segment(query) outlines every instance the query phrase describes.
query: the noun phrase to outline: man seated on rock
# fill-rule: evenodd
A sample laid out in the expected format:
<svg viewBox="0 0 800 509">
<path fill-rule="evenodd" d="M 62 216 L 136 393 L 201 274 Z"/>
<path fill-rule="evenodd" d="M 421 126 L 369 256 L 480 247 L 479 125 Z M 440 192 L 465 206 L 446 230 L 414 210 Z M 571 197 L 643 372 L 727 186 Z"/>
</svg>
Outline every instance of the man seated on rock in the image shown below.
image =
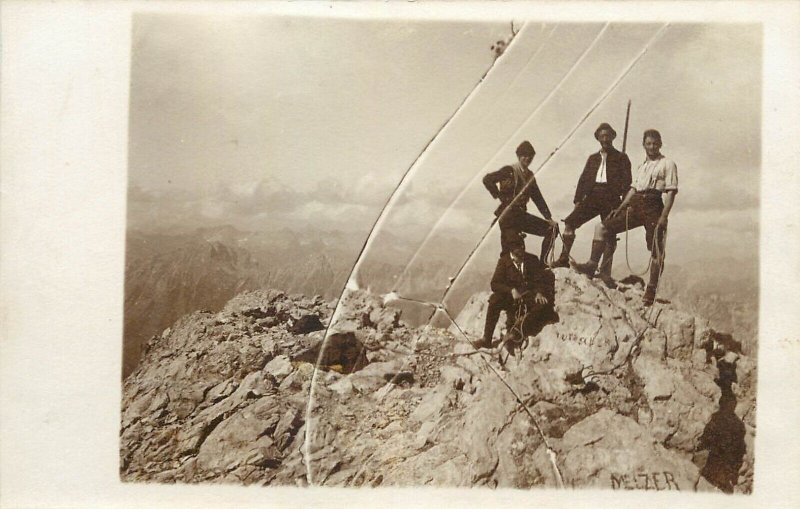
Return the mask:
<svg viewBox="0 0 800 509">
<path fill-rule="evenodd" d="M 491 283 L 492 293 L 489 300 L 483 338 L 476 346 L 480 348 L 491 348 L 495 328 L 502 310 L 506 312 L 508 329 L 512 326 L 521 306 L 526 306 L 527 310 L 522 329 L 526 336 L 535 335 L 545 324 L 558 319 L 554 310 L 555 278 L 552 272 L 537 256 L 526 252 L 522 238 L 518 236 L 509 246 L 510 252 L 501 256 L 497 264 Z"/>
<path fill-rule="evenodd" d="M 541 258 L 545 260 L 555 238 L 557 224 L 554 220 L 533 174 L 529 167 L 535 155 L 535 151 L 530 141 L 523 141 L 516 149 L 518 163 L 505 166 L 484 176 L 483 183 L 493 198 L 501 200 L 494 214 L 498 217 L 501 236 L 501 256 L 508 253 L 510 243 L 514 242 L 521 232 L 543 237 L 541 248 Z M 528 199 L 534 202 L 545 219 L 540 218 L 527 212 Z"/>
</svg>

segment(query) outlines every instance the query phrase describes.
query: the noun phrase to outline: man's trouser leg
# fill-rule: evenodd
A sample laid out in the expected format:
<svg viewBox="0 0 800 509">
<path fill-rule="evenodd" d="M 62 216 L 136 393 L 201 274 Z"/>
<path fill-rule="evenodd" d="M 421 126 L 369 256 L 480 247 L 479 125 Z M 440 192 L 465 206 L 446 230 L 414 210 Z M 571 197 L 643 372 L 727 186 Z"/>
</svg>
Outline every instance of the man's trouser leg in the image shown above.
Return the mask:
<svg viewBox="0 0 800 509">
<path fill-rule="evenodd" d="M 572 212 L 565 218 L 566 230 L 562 236 L 563 244 L 562 252 L 558 260 L 554 263 L 552 267 L 569 267 L 569 255 L 575 239 L 575 232 L 583 225 L 599 215 L 604 221 L 609 213 L 620 205 L 620 200 L 607 185 L 596 183 L 589 194 L 580 202 L 576 204 Z"/>
<path fill-rule="evenodd" d="M 498 222 L 500 230 L 501 253 L 500 257 L 510 252 L 512 246 L 520 240 L 522 221 L 520 217 L 522 211 L 514 210 L 507 210 L 500 218 Z"/>
<path fill-rule="evenodd" d="M 659 228 L 657 225 L 663 206 L 659 197 L 658 202 L 654 201 L 648 203 L 647 212 L 647 221 L 645 225 L 647 230 L 646 239 L 648 248 L 651 252 L 651 259 L 649 281 L 643 299 L 644 305 L 651 305 L 655 300 L 656 292 L 661 274 L 663 272 L 664 258 L 664 250 L 665 246 L 664 237 L 666 233 L 666 228 Z"/>
<path fill-rule="evenodd" d="M 543 237 L 540 254 L 540 260 L 546 264 L 547 257 L 554 240 L 554 231 L 549 222 L 541 218 L 526 213 L 520 217 L 521 223 L 521 231 L 530 234 Z"/>
<path fill-rule="evenodd" d="M 592 245 L 590 260 L 584 264 L 576 264 L 574 269 L 593 277 L 602 257 L 604 261 L 600 274 L 607 286 L 614 287 L 610 274 L 614 253 L 616 249 L 616 235 L 625 230 L 627 224 L 628 230 L 643 225 L 643 218 L 636 214 L 636 197 L 634 197 L 627 213 L 628 219 L 626 224 L 626 211 L 622 211 L 613 217 L 605 217 L 603 222 L 597 225 Z"/>
<path fill-rule="evenodd" d="M 614 255 L 617 245 L 617 240 L 616 233 L 610 233 L 608 228 L 604 226 L 605 232 L 605 244 L 601 262 L 598 268 L 599 276 L 609 288 L 615 288 L 616 284 L 611 276 Z M 620 205 L 619 197 L 612 194 L 607 190 L 603 197 L 599 206 L 601 221 L 604 225 L 608 217 L 608 215 Z"/>
<path fill-rule="evenodd" d="M 611 234 L 606 231 L 606 238 L 604 242 L 604 247 L 602 255 L 602 260 L 598 266 L 598 275 L 603 282 L 610 288 L 616 288 L 616 284 L 611 275 L 614 255 L 617 245 L 617 241 L 616 234 Z"/>
<path fill-rule="evenodd" d="M 500 312 L 504 310 L 509 313 L 513 305 L 513 298 L 510 293 L 500 292 L 494 292 L 490 295 L 487 311 L 483 337 L 484 344 L 490 345 L 493 337 L 495 328 L 500 316 Z"/>
<path fill-rule="evenodd" d="M 607 236 L 602 224 L 597 224 L 595 231 L 595 236 L 592 243 L 590 258 L 588 262 L 584 263 L 577 263 L 573 265 L 574 269 L 581 273 L 585 274 L 590 277 L 594 276 L 601 258 L 606 248 L 606 242 Z"/>
<path fill-rule="evenodd" d="M 568 224 L 565 232 L 561 235 L 563 244 L 561 253 L 557 260 L 554 262 L 553 267 L 569 267 L 569 262 L 570 252 L 575 240 L 575 234 L 574 230 Z"/>
<path fill-rule="evenodd" d="M 659 195 L 652 196 L 637 194 L 631 200 L 629 209 L 607 220 L 605 224 L 605 228 L 609 239 L 616 239 L 616 234 L 642 226 L 646 228 L 646 240 L 648 249 L 655 253 L 663 252 L 663 234 L 659 231 L 657 249 L 653 250 L 653 240 L 656 235 L 656 225 L 663 209 L 663 204 Z M 660 259 L 656 260 L 657 257 L 652 257 L 650 269 L 650 282 L 647 286 L 643 300 L 646 305 L 650 305 L 654 300 L 657 283 L 663 267 Z"/>
</svg>

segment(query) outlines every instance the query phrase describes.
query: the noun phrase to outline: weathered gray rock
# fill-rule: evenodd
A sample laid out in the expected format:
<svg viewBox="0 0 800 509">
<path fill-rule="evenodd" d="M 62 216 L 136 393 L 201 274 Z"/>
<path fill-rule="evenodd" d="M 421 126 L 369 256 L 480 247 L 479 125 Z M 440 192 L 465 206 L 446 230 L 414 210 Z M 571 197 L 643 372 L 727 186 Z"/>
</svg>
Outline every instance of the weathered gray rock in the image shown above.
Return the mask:
<svg viewBox="0 0 800 509">
<path fill-rule="evenodd" d="M 468 337 L 457 330 L 412 329 L 399 322 L 400 310 L 384 306 L 380 297 L 361 292 L 349 292 L 326 340 L 324 329 L 302 333 L 295 326 L 303 316 L 317 315 L 326 324 L 333 307 L 321 301 L 274 292 L 250 293 L 233 299 L 220 314 L 200 313 L 184 318 L 153 341 L 139 367 L 124 383 L 120 455 L 123 480 L 156 480 L 160 482 L 221 482 L 306 485 L 310 471 L 312 484 L 339 486 L 387 486 L 588 487 L 631 490 L 715 490 L 748 492 L 752 489 L 755 427 L 755 360 L 737 350 L 738 341 L 711 329 L 705 320 L 660 304 L 648 310 L 641 305 L 643 286 L 634 281 L 613 291 L 569 270 L 556 269 L 556 308 L 561 320 L 546 326 L 501 367 L 496 352 L 478 354 L 468 341 L 481 335 L 488 294 L 474 296 L 456 320 Z"/>
<path fill-rule="evenodd" d="M 567 485 L 574 487 L 590 487 L 629 490 L 660 490 L 693 491 L 701 473 L 692 462 L 674 451 L 666 450 L 645 427 L 632 419 L 618 414 L 609 409 L 604 409 L 573 426 L 561 440 L 554 441 L 562 477 Z"/>
<path fill-rule="evenodd" d="M 292 373 L 293 367 L 288 356 L 284 355 L 279 355 L 266 364 L 263 371 L 274 377 L 279 383 L 290 374 Z"/>
</svg>

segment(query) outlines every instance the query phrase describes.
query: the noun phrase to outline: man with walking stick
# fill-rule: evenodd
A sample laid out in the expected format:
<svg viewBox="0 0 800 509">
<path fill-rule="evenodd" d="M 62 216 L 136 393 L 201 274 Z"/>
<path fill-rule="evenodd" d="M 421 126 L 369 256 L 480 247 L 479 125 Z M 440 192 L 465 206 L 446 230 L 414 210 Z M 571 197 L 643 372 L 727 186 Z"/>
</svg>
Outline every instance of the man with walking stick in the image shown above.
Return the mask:
<svg viewBox="0 0 800 509">
<path fill-rule="evenodd" d="M 650 268 L 650 279 L 643 298 L 644 306 L 650 306 L 654 302 L 659 279 L 663 266 L 667 219 L 678 191 L 678 179 L 676 163 L 660 153 L 662 142 L 660 131 L 649 129 L 643 133 L 643 144 L 647 157 L 639 167 L 635 178 L 620 206 L 609 214 L 605 221 L 597 226 L 590 259 L 587 263 L 574 265 L 574 269 L 591 276 L 597 268 L 601 255 L 612 254 L 616 248 L 616 234 L 641 226 L 645 226 L 647 247 L 651 253 Z"/>
<path fill-rule="evenodd" d="M 596 130 L 594 135 L 600 145 L 600 151 L 589 156 L 578 182 L 574 199 L 574 209 L 565 219 L 565 230 L 562 236 L 563 246 L 561 254 L 552 267 L 569 267 L 569 252 L 575 240 L 575 231 L 584 224 L 599 215 L 603 222 L 609 214 L 619 206 L 631 183 L 631 163 L 626 154 L 617 150 L 613 145 L 613 141 L 616 137 L 616 131 L 607 123 L 602 123 Z M 614 288 L 615 284 L 611 276 L 611 268 L 613 260 L 613 251 L 609 251 L 604 254 L 598 273 L 601 280 L 608 286 Z M 601 247 L 593 245 L 593 251 Z"/>
</svg>

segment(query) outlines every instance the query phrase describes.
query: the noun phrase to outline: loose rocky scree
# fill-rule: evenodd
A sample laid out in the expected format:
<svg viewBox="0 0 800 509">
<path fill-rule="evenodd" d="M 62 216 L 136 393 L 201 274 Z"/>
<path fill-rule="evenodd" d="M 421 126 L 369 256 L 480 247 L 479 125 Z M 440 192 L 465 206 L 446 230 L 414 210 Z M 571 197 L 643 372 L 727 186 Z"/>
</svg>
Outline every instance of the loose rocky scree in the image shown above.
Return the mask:
<svg viewBox="0 0 800 509">
<path fill-rule="evenodd" d="M 384 305 L 380 297 L 361 291 L 347 293 L 324 349 L 321 343 L 335 304 L 271 290 L 237 295 L 220 313 L 194 312 L 149 341 L 138 368 L 124 381 L 121 430 L 121 476 L 124 481 L 209 482 L 274 485 L 378 486 L 595 487 L 613 489 L 748 492 L 752 490 L 755 424 L 755 361 L 739 352 L 735 339 L 710 329 L 706 321 L 659 302 L 651 312 L 642 307 L 642 286 L 634 280 L 611 291 L 567 269 L 556 269 L 558 323 L 548 325 L 501 369 L 495 356 L 476 352 L 460 331 L 476 340 L 483 326 L 487 294 L 475 295 L 456 318 L 459 328 L 408 327 L 400 320 L 400 310 Z"/>
</svg>

